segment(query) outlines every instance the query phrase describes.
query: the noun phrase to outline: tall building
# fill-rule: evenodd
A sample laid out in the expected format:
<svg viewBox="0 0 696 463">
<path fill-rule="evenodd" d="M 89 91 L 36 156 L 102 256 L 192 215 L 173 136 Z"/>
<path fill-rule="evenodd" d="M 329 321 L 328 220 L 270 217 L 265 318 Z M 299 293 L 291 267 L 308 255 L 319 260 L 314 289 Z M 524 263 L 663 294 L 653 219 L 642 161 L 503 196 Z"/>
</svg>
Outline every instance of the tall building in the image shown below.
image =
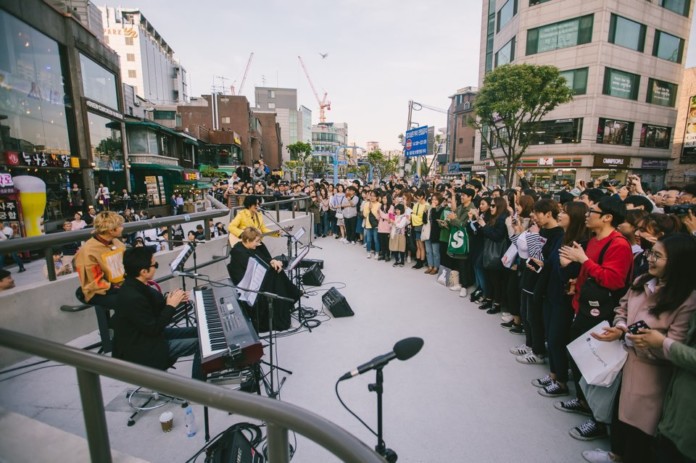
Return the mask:
<svg viewBox="0 0 696 463">
<path fill-rule="evenodd" d="M 670 186 L 682 186 L 686 184 L 696 182 L 696 66 L 685 70 L 680 87 L 680 92 L 677 105 L 678 109 L 678 115 L 675 130 L 674 143 L 672 154 L 674 164 L 667 174 L 666 184 Z"/>
<path fill-rule="evenodd" d="M 347 145 L 348 135 L 348 128 L 347 123 L 320 123 L 312 126 L 312 144 L 313 152 L 317 155 L 326 157 L 325 161 L 330 164 L 334 153 Z M 347 164 L 346 150 L 339 151 L 339 163 Z"/>
<path fill-rule="evenodd" d="M 155 104 L 181 104 L 189 101 L 186 70 L 175 57 L 174 51 L 139 9 L 125 8 L 100 7 L 104 31 L 104 41 L 119 54 L 120 60 L 122 81 L 127 84 L 133 86 L 137 95 Z"/>
<path fill-rule="evenodd" d="M 521 162 L 528 178 L 540 186 L 557 187 L 564 182 L 574 183 L 578 180 L 605 176 L 623 181 L 629 173 L 639 174 L 647 186 L 654 188 L 664 184 L 677 115 L 675 105 L 681 80 L 692 15 L 692 2 L 688 0 L 637 1 L 633 0 L 483 0 L 479 84 L 483 84 L 484 74 L 506 63 L 524 63 L 558 66 L 575 95 L 573 102 L 562 105 L 546 116 Z M 499 183 L 486 151 L 477 143 L 475 170 L 488 171 L 489 183 Z"/>
<path fill-rule="evenodd" d="M 275 111 L 277 118 L 277 122 L 280 126 L 281 131 L 282 153 L 282 160 L 286 161 L 290 159 L 290 154 L 286 147 L 301 140 L 309 143 L 311 139 L 311 110 L 304 106 L 297 107 L 297 89 L 270 87 L 255 87 L 255 108 L 264 111 L 268 110 Z"/>
<path fill-rule="evenodd" d="M 451 101 L 448 113 L 446 144 L 444 152 L 446 160 L 441 173 L 451 173 L 470 172 L 474 161 L 476 141 L 476 130 L 470 126 L 467 121 L 473 114 L 474 103 L 478 89 L 474 87 L 465 87 L 456 91 L 454 95 L 450 96 Z"/>
</svg>

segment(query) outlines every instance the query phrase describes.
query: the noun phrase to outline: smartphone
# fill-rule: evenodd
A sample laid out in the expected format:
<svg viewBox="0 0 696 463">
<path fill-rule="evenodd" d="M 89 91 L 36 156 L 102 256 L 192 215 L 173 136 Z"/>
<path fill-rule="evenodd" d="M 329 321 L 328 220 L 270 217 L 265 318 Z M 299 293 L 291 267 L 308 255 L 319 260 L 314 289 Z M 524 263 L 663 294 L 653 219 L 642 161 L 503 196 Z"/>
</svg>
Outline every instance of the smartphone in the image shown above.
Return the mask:
<svg viewBox="0 0 696 463">
<path fill-rule="evenodd" d="M 534 261 L 530 257 L 526 262 L 529 266 L 533 268 L 536 273 L 540 273 L 542 269 L 543 268 Z"/>
<path fill-rule="evenodd" d="M 642 320 L 640 320 L 627 327 L 628 332 L 633 335 L 641 334 L 639 332 L 640 329 L 650 329 L 650 327 Z"/>
</svg>

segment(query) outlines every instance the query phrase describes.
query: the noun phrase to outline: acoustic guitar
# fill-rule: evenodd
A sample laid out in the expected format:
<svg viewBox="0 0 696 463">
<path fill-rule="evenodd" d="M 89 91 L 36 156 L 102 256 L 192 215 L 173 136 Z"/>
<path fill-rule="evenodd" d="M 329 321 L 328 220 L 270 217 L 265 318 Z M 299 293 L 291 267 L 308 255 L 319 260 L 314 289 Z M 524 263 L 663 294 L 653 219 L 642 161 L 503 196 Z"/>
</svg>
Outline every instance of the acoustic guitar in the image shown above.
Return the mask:
<svg viewBox="0 0 696 463">
<path fill-rule="evenodd" d="M 239 242 L 242 240 L 238 237 L 232 233 L 229 233 L 228 238 L 230 246 L 233 247 Z M 280 236 L 280 231 L 275 230 L 277 231 L 270 231 L 262 234 L 261 237 L 271 236 L 278 237 Z"/>
</svg>

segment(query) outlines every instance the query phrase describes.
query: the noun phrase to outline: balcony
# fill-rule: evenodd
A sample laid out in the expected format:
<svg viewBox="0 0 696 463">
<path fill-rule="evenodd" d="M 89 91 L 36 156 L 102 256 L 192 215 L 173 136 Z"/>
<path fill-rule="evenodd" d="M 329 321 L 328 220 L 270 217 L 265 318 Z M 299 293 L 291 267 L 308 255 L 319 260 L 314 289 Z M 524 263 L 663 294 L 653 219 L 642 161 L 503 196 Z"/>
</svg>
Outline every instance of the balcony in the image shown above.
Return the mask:
<svg viewBox="0 0 696 463">
<path fill-rule="evenodd" d="M 164 156 L 153 154 L 137 154 L 129 153 L 129 161 L 131 165 L 138 164 L 157 164 L 169 166 L 178 166 L 179 162 L 178 158 Z"/>
</svg>

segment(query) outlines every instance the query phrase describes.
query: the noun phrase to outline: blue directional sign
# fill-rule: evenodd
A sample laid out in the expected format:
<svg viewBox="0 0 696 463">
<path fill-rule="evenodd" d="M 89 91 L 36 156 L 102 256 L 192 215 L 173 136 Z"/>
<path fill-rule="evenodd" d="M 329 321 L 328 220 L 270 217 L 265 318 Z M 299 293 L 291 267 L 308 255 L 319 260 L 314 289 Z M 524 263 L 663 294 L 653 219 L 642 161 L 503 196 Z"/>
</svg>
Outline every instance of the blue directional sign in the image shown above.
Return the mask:
<svg viewBox="0 0 696 463">
<path fill-rule="evenodd" d="M 428 135 L 428 126 L 422 126 L 406 131 L 405 137 L 405 150 L 404 154 L 407 158 L 427 155 Z"/>
</svg>

